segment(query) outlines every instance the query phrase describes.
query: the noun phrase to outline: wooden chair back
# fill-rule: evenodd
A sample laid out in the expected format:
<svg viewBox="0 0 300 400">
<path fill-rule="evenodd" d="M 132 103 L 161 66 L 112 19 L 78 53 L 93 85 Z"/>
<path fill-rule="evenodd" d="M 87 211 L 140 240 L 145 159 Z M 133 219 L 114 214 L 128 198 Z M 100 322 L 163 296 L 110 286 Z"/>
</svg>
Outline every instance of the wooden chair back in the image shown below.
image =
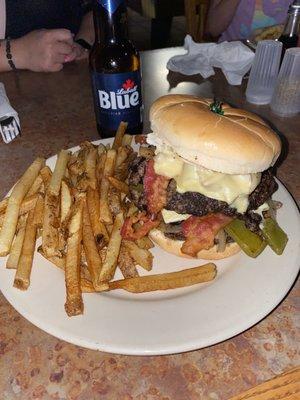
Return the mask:
<svg viewBox="0 0 300 400">
<path fill-rule="evenodd" d="M 197 42 L 204 42 L 204 37 L 205 23 L 208 9 L 209 5 L 209 0 L 185 0 L 185 5 L 186 27 L 187 33 L 191 35 L 193 39 Z"/>
</svg>

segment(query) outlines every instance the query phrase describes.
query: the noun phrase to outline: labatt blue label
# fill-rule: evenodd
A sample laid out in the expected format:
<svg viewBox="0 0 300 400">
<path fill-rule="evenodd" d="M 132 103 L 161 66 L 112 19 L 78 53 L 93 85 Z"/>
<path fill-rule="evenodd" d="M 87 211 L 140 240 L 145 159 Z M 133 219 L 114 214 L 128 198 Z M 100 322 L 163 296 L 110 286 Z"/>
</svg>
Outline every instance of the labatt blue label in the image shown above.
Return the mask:
<svg viewBox="0 0 300 400">
<path fill-rule="evenodd" d="M 122 2 L 123 4 L 124 2 L 124 0 L 97 0 L 98 3 L 107 10 L 109 14 L 113 14 Z"/>
<path fill-rule="evenodd" d="M 142 106 L 141 83 L 141 78 L 140 71 L 135 71 L 133 72 L 129 72 L 113 74 L 109 74 L 93 72 L 92 75 L 96 115 L 97 121 L 99 125 L 111 130 L 116 130 L 118 127 L 121 121 L 128 122 L 128 130 L 135 128 L 141 123 L 142 117 Z"/>
</svg>

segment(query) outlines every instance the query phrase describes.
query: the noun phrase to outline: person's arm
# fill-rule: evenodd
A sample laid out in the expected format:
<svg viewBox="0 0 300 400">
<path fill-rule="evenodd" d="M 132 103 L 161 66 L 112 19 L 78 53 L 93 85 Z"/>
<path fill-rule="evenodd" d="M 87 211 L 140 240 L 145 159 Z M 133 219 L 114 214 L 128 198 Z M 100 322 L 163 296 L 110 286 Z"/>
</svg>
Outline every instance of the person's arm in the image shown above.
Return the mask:
<svg viewBox="0 0 300 400">
<path fill-rule="evenodd" d="M 73 38 L 71 32 L 65 29 L 54 29 L 52 30 L 41 30 L 33 31 L 26 35 L 17 39 L 11 40 L 11 49 L 12 59 L 17 69 L 26 69 L 38 72 L 53 72 L 61 70 L 65 62 L 69 62 L 74 60 L 76 56 L 73 43 Z M 0 72 L 11 70 L 6 57 L 6 41 L 2 40 L 0 48 Z"/>
<path fill-rule="evenodd" d="M 207 16 L 206 29 L 206 33 L 216 38 L 220 36 L 229 26 L 235 14 L 237 8 L 241 0 L 212 0 L 210 4 L 209 10 Z"/>
<path fill-rule="evenodd" d="M 79 39 L 82 39 L 92 46 L 94 42 L 95 38 L 93 19 L 93 15 L 92 11 L 89 11 L 83 18 L 78 32 L 75 38 L 75 41 Z M 88 56 L 88 51 L 85 50 L 85 49 L 75 42 L 76 50 L 77 53 L 76 58 L 78 60 L 85 58 Z"/>
<path fill-rule="evenodd" d="M 93 45 L 95 38 L 94 28 L 93 19 L 93 15 L 92 11 L 89 11 L 83 18 L 80 27 L 75 39 L 84 39 L 85 41 L 91 45 Z"/>
</svg>

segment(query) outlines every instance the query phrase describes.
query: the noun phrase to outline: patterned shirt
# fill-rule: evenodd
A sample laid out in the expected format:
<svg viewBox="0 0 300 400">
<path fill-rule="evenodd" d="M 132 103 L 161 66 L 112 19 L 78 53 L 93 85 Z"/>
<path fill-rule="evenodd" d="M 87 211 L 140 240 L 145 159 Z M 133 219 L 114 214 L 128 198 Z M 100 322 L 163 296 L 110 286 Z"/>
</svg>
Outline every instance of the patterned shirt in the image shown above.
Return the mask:
<svg viewBox="0 0 300 400">
<path fill-rule="evenodd" d="M 253 31 L 257 29 L 285 23 L 289 6 L 294 1 L 290 0 L 241 0 L 237 8 L 236 12 L 232 21 L 226 30 L 222 34 L 219 41 L 230 41 L 250 38 Z"/>
<path fill-rule="evenodd" d="M 87 10 L 87 0 L 6 0 L 6 22 L 5 37 L 17 38 L 37 29 L 50 29 L 63 28 L 68 29 L 75 34 L 77 33 L 80 26 L 81 20 L 84 14 Z"/>
</svg>

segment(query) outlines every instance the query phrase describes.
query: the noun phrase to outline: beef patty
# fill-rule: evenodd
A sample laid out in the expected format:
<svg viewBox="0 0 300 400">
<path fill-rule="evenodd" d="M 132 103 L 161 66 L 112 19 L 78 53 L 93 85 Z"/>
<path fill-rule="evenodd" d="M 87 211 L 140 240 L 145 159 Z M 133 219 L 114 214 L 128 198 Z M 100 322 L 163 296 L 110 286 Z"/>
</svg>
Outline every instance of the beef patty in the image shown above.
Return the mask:
<svg viewBox="0 0 300 400">
<path fill-rule="evenodd" d="M 252 211 L 256 209 L 272 196 L 273 193 L 278 189 L 278 185 L 275 180 L 270 170 L 265 170 L 262 174 L 260 183 L 256 188 L 249 196 L 249 205 L 246 213 L 242 214 L 238 213 L 236 209 L 229 206 L 226 202 L 213 199 L 196 192 L 177 193 L 176 188 L 176 181 L 171 179 L 167 189 L 167 203 L 165 208 L 176 212 L 180 214 L 191 214 L 197 216 L 203 216 L 207 214 L 220 212 L 229 216 L 235 216 L 245 221 L 247 228 L 258 233 L 261 220 L 261 216 Z M 130 170 L 129 179 L 130 197 L 139 209 L 147 211 L 147 203 L 144 192 L 143 181 L 147 160 L 142 157 L 137 157 L 131 165 Z"/>
</svg>

